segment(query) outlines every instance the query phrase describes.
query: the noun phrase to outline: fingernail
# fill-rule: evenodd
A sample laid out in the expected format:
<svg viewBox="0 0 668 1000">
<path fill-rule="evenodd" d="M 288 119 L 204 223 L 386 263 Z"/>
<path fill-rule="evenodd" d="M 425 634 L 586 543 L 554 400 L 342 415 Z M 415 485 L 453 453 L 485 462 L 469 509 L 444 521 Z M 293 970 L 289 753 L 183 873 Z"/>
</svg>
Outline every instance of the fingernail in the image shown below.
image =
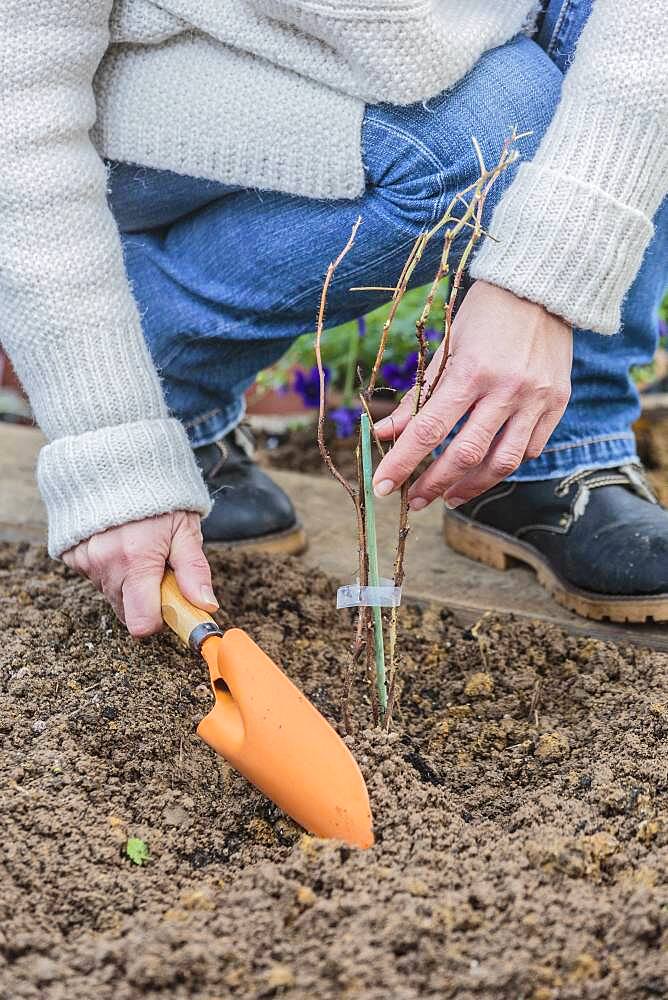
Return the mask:
<svg viewBox="0 0 668 1000">
<path fill-rule="evenodd" d="M 389 495 L 394 490 L 395 486 L 394 482 L 388 479 L 385 479 L 374 485 L 374 493 L 376 497 L 383 497 Z"/>
<path fill-rule="evenodd" d="M 391 425 L 391 421 L 389 417 L 385 417 L 374 423 L 375 430 L 380 430 L 381 431 L 385 429 Z"/>
<path fill-rule="evenodd" d="M 418 511 L 426 507 L 428 502 L 425 498 L 421 497 L 416 497 L 412 499 L 411 498 L 409 506 L 411 511 Z"/>
<path fill-rule="evenodd" d="M 202 603 L 215 606 L 216 608 L 220 607 L 214 592 L 210 586 L 202 586 L 200 592 Z"/>
<path fill-rule="evenodd" d="M 448 509 L 454 509 L 467 502 L 463 499 L 458 497 L 449 497 L 445 499 L 445 504 Z"/>
</svg>

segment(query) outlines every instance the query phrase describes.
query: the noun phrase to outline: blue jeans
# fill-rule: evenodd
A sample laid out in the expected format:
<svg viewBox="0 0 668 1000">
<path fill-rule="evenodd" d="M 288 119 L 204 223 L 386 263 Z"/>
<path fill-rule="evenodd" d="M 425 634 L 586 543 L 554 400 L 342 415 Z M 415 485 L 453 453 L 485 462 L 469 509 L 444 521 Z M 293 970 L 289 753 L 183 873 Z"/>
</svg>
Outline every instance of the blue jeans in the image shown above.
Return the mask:
<svg viewBox="0 0 668 1000">
<path fill-rule="evenodd" d="M 524 158 L 532 156 L 556 109 L 563 77 L 592 0 L 561 0 L 549 4 L 535 40 L 521 35 L 485 55 L 453 89 L 429 101 L 408 107 L 368 106 L 361 137 L 367 178 L 365 194 L 358 200 L 323 201 L 239 188 L 122 163 L 110 164 L 110 203 L 121 231 L 127 271 L 142 318 L 146 340 L 162 378 L 169 408 L 184 422 L 193 445 L 209 444 L 235 426 L 243 414 L 243 395 L 259 371 L 277 361 L 297 335 L 312 331 L 326 267 L 345 244 L 358 214 L 363 220 L 355 245 L 335 275 L 328 301 L 327 326 L 339 325 L 383 304 L 383 293 L 349 293 L 351 285 L 393 286 L 415 237 L 442 215 L 451 197 L 477 177 L 477 164 L 470 137 L 476 135 L 488 163 L 497 160 L 502 142 L 513 126 L 533 134 L 521 143 Z M 558 477 L 582 467 L 605 467 L 632 460 L 637 455 L 631 425 L 639 411 L 638 396 L 629 377 L 629 366 L 650 362 L 656 348 L 658 303 L 664 290 L 668 205 L 664 205 L 657 222 L 657 234 L 625 303 L 622 330 L 613 338 L 582 330 L 576 330 L 572 399 L 542 456 L 523 465 L 514 478 L 535 479 Z M 413 277 L 416 285 L 432 278 L 440 251 L 436 240 Z M 496 202 L 514 177 L 513 168 L 501 178 L 486 206 L 486 225 Z"/>
</svg>

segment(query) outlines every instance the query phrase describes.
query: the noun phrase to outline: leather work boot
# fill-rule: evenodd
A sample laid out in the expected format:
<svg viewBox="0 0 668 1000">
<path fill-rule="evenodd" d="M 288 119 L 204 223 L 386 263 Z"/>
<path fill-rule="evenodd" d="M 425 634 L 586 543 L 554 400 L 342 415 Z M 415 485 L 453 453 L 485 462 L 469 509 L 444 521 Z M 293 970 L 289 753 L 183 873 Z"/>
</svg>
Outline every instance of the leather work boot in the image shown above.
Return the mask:
<svg viewBox="0 0 668 1000">
<path fill-rule="evenodd" d="M 533 567 L 542 586 L 562 605 L 587 618 L 617 622 L 668 621 L 668 511 L 659 504 L 647 482 L 641 465 L 629 464 L 614 468 L 585 470 L 557 479 L 528 482 L 506 481 L 454 510 L 445 510 L 444 536 L 451 549 L 503 571 L 518 561 Z"/>
<path fill-rule="evenodd" d="M 194 454 L 214 503 L 212 511 L 202 523 L 203 541 L 263 552 L 296 554 L 306 549 L 306 536 L 290 500 L 280 487 L 256 465 L 253 459 L 254 441 L 247 427 L 238 427 L 212 444 L 195 448 Z"/>
</svg>

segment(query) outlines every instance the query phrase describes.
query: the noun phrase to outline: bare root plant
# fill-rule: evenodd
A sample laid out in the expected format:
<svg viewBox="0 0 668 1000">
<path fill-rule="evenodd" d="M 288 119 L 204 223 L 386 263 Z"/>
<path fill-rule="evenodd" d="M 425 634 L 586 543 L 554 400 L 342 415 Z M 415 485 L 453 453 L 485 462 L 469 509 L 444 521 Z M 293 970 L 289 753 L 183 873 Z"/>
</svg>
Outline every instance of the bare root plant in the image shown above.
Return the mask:
<svg viewBox="0 0 668 1000">
<path fill-rule="evenodd" d="M 345 247 L 327 269 L 319 306 L 315 339 L 315 350 L 320 386 L 317 438 L 322 457 L 330 472 L 348 494 L 355 508 L 358 545 L 358 578 L 360 587 L 378 586 L 378 575 L 373 492 L 371 486 L 371 436 L 382 456 L 383 448 L 373 431 L 370 407 L 397 311 L 428 245 L 439 236 L 443 241 L 437 270 L 427 289 L 423 307 L 416 321 L 418 360 L 414 385 L 409 391 L 414 417 L 430 398 L 445 372 L 449 358 L 453 318 L 460 296 L 463 278 L 474 248 L 483 235 L 494 239 L 482 226 L 484 206 L 490 191 L 499 178 L 519 156 L 515 143 L 527 134 L 514 131 L 505 142 L 496 164 L 488 169 L 478 142 L 472 138 L 479 168 L 478 179 L 453 197 L 441 219 L 416 239 L 395 285 L 391 287 L 368 286 L 351 288 L 350 292 L 373 291 L 392 293 L 388 313 L 381 332 L 376 356 L 365 386 L 361 371 L 359 397 L 362 408 L 357 446 L 357 486 L 347 480 L 335 466 L 326 444 L 324 433 L 327 405 L 324 369 L 321 350 L 328 293 L 336 271 L 353 247 L 362 219 L 358 216 Z M 361 605 L 359 609 L 350 659 L 345 675 L 342 713 L 346 730 L 350 731 L 350 694 L 357 667 L 363 655 L 370 685 L 374 723 L 389 727 L 398 696 L 397 643 L 399 606 L 391 607 L 388 621 L 384 624 L 380 608 Z M 427 383 L 427 369 L 430 358 L 425 329 L 437 295 L 447 281 L 442 339 L 434 351 L 442 350 L 436 375 Z M 394 587 L 403 586 L 406 543 L 409 533 L 409 479 L 401 487 L 397 537 L 393 571 Z M 456 242 L 458 259 L 455 265 L 450 264 Z M 385 659 L 384 627 L 387 631 L 387 671 Z"/>
</svg>

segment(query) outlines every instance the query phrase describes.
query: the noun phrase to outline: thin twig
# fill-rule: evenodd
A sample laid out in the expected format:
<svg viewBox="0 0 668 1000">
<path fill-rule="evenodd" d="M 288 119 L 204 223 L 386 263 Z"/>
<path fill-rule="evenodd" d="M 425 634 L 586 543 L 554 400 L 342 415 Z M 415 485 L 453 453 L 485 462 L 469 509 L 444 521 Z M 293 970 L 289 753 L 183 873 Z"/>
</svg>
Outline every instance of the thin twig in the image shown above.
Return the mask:
<svg viewBox="0 0 668 1000">
<path fill-rule="evenodd" d="M 404 294 L 407 289 L 411 277 L 424 251 L 427 241 L 426 235 L 422 234 L 415 241 L 398 281 L 387 318 L 382 329 L 377 353 L 367 387 L 366 394 L 369 398 L 374 391 L 391 327 Z"/>
<path fill-rule="evenodd" d="M 516 159 L 518 154 L 510 152 L 516 135 L 514 130 L 511 137 L 505 141 L 498 163 L 491 171 L 481 169 L 481 174 L 473 188 L 474 193 L 468 205 L 465 215 L 447 234 L 446 243 L 449 239 L 448 253 L 455 237 L 463 226 L 464 219 L 468 222 L 473 216 L 474 229 L 460 258 L 449 295 L 445 316 L 441 358 L 436 376 L 432 381 L 426 395 L 425 403 L 429 401 L 440 382 L 449 359 L 453 316 L 455 305 L 457 301 L 463 276 L 470 257 L 483 232 L 481 220 L 487 195 L 498 178 Z M 481 166 L 485 164 L 477 141 L 472 137 Z M 462 201 L 460 192 L 458 199 Z"/>
<path fill-rule="evenodd" d="M 478 159 L 480 176 L 485 176 L 488 172 L 485 163 L 481 148 L 476 137 L 471 135 L 471 141 L 474 147 L 475 152 Z"/>
<path fill-rule="evenodd" d="M 335 466 L 325 442 L 324 433 L 324 427 L 326 412 L 326 391 L 324 367 L 322 361 L 321 343 L 324 325 L 326 303 L 330 285 L 335 271 L 353 246 L 357 232 L 362 221 L 359 216 L 352 227 L 351 234 L 345 246 L 336 259 L 328 265 L 319 305 L 315 338 L 315 353 L 319 379 L 319 408 L 317 432 L 318 446 L 324 461 L 333 476 L 349 494 L 359 514 L 359 505 L 357 492 Z"/>
<path fill-rule="evenodd" d="M 371 413 L 368 402 L 363 392 L 360 392 L 359 397 L 361 404 L 369 419 L 371 431 L 377 448 L 381 456 L 384 457 L 385 453 L 382 443 L 379 439 Z"/>
<path fill-rule="evenodd" d="M 367 573 L 364 513 L 363 501 L 360 494 L 335 466 L 325 442 L 324 427 L 326 412 L 326 389 L 321 347 L 327 297 L 334 273 L 352 247 L 362 219 L 358 217 L 352 228 L 348 242 L 335 260 L 331 262 L 327 270 L 319 304 L 315 340 L 315 351 L 319 380 L 319 408 L 317 432 L 317 441 L 322 458 L 333 476 L 347 492 L 354 505 L 357 523 L 359 576 L 361 585 L 365 585 Z M 354 668 L 361 651 L 366 623 L 366 609 L 360 608 L 355 641 L 344 687 L 343 704 L 344 725 L 349 731 L 349 694 L 354 675 Z"/>
<path fill-rule="evenodd" d="M 321 344 L 326 297 L 334 272 L 353 244 L 360 220 L 356 222 L 347 245 L 328 269 L 321 299 L 316 337 L 316 354 L 320 383 L 320 403 L 318 425 L 318 442 L 324 460 L 333 476 L 344 486 L 354 502 L 358 523 L 359 578 L 361 587 L 377 581 L 376 559 L 370 574 L 368 550 L 373 541 L 366 522 L 372 506 L 370 455 L 370 433 L 372 429 L 381 454 L 383 449 L 373 427 L 369 404 L 375 389 L 394 320 L 429 242 L 441 233 L 443 241 L 439 263 L 416 324 L 418 358 L 411 400 L 413 418 L 429 400 L 440 383 L 449 360 L 453 321 L 462 290 L 464 275 L 476 245 L 483 236 L 495 239 L 482 225 L 485 203 L 491 189 L 501 175 L 519 157 L 513 143 L 527 134 L 514 132 L 504 143 L 496 166 L 487 168 L 480 144 L 471 137 L 479 169 L 478 179 L 454 195 L 441 218 L 428 230 L 415 239 L 395 286 L 354 286 L 351 291 L 391 292 L 390 307 L 380 335 L 376 356 L 366 387 L 359 368 L 360 397 L 363 409 L 361 423 L 367 426 L 365 469 L 360 456 L 361 433 L 357 450 L 358 482 L 366 487 L 369 496 L 364 497 L 364 487 L 357 492 L 335 467 L 324 443 L 325 395 L 324 372 L 321 355 Z M 398 698 L 397 646 L 398 608 L 393 606 L 389 622 L 389 692 L 380 684 L 379 655 L 383 637 L 380 609 L 360 607 L 350 663 L 344 682 L 344 722 L 349 729 L 349 697 L 356 663 L 365 650 L 367 679 L 371 685 L 371 697 L 374 722 L 378 723 L 385 707 L 384 722 L 389 726 L 394 708 L 401 714 Z M 443 336 L 435 354 L 440 355 L 435 378 L 427 375 L 427 356 L 429 352 L 425 331 L 438 289 L 446 278 L 450 282 L 444 313 Z M 394 569 L 394 586 L 403 585 L 406 541 L 409 533 L 409 479 L 402 485 Z M 468 238 L 452 274 L 450 260 L 455 243 L 465 231 Z M 478 639 L 483 663 L 487 664 L 487 648 L 482 636 Z"/>
</svg>

